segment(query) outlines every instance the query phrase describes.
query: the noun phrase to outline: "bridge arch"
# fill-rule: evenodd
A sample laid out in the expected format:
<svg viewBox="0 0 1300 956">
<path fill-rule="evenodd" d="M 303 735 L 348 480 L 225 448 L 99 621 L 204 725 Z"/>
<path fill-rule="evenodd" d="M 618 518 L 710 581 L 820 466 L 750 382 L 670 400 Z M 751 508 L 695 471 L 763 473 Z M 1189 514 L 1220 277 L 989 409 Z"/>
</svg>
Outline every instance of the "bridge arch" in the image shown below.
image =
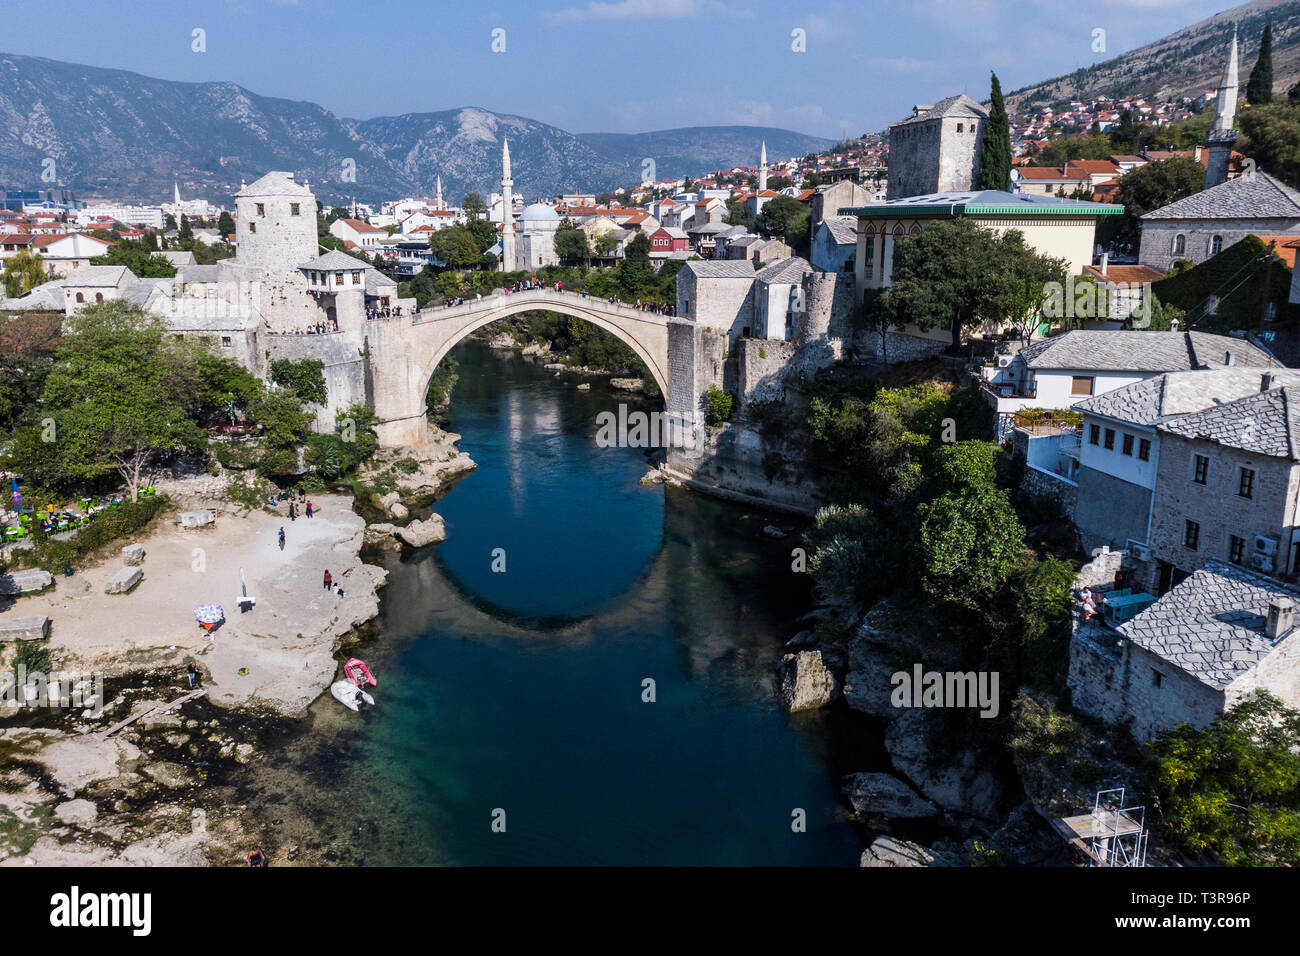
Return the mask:
<svg viewBox="0 0 1300 956">
<path fill-rule="evenodd" d="M 661 359 L 618 322 L 613 321 L 594 310 L 583 308 L 567 302 L 549 302 L 544 305 L 511 302 L 507 305 L 495 307 L 485 315 L 475 315 L 463 323 L 437 347 L 424 375 L 424 389 L 421 393 L 422 399 L 439 364 L 454 347 L 478 329 L 511 316 L 532 311 L 550 311 L 581 319 L 612 334 L 631 349 L 649 370 L 666 402 L 669 389 L 666 373 L 666 350 L 662 361 L 665 367 L 660 366 Z M 517 294 L 502 298 L 515 299 Z"/>
</svg>

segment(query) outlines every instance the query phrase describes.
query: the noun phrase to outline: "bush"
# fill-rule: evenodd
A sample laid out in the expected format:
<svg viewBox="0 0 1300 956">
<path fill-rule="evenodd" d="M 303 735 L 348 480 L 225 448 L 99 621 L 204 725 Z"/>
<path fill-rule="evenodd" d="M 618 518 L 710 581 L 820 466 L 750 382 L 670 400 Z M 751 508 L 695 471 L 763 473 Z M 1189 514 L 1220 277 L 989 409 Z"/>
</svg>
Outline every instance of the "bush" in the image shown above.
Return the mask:
<svg viewBox="0 0 1300 956">
<path fill-rule="evenodd" d="M 734 403 L 734 397 L 729 393 L 710 383 L 706 393 L 706 426 L 717 427 L 729 420 L 732 414 Z"/>
<path fill-rule="evenodd" d="M 300 491 L 306 494 L 320 494 L 325 493 L 328 489 L 324 480 L 318 475 L 310 472 L 297 482 L 297 486 Z"/>
<path fill-rule="evenodd" d="M 24 669 L 28 676 L 37 673 L 48 674 L 52 668 L 51 652 L 48 646 L 39 642 L 18 640 L 16 644 L 16 651 L 13 664 L 13 670 Z"/>
<path fill-rule="evenodd" d="M 323 404 L 328 400 L 323 372 L 324 362 L 312 359 L 297 361 L 281 359 L 271 363 L 271 378 L 278 384 L 295 392 L 302 401 Z"/>
<path fill-rule="evenodd" d="M 88 555 L 100 548 L 117 542 L 134 534 L 148 525 L 156 515 L 170 506 L 170 501 L 164 496 L 143 499 L 134 503 L 129 502 L 98 512 L 90 523 L 81 527 L 71 539 L 55 540 L 40 533 L 39 527 L 32 532 L 33 550 L 19 559 L 55 574 L 62 573 L 66 567 L 75 567 Z"/>
</svg>

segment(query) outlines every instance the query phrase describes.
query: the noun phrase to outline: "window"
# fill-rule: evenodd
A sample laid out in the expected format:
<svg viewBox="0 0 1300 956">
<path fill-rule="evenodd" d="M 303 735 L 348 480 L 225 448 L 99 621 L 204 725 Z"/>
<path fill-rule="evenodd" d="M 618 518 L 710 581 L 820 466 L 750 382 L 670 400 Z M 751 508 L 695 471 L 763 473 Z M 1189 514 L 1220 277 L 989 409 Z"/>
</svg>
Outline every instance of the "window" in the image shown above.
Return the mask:
<svg viewBox="0 0 1300 956">
<path fill-rule="evenodd" d="M 290 211 L 292 216 L 300 216 L 300 204 L 296 203 L 290 203 Z"/>
<path fill-rule="evenodd" d="M 1152 672 L 1152 685 L 1158 688 L 1162 686 L 1163 679 L 1163 675 L 1159 672 L 1153 669 Z"/>
<path fill-rule="evenodd" d="M 249 225 L 249 229 L 250 233 L 256 233 L 256 223 L 250 221 Z"/>
<path fill-rule="evenodd" d="M 1185 253 L 1186 242 L 1186 238 L 1182 233 L 1175 236 L 1173 244 L 1173 255 L 1181 255 Z"/>
<path fill-rule="evenodd" d="M 1254 469 L 1240 468 L 1239 496 L 1248 499 L 1253 497 L 1253 487 L 1255 475 Z"/>
<path fill-rule="evenodd" d="M 1205 456 L 1195 455 L 1193 482 L 1204 485 L 1207 484 L 1207 480 L 1209 459 Z"/>
<path fill-rule="evenodd" d="M 962 123 L 958 123 L 956 127 L 957 134 L 963 132 L 963 125 Z"/>
<path fill-rule="evenodd" d="M 78 291 L 75 298 L 77 303 L 84 303 L 85 299 L 84 298 L 84 294 Z"/>
<path fill-rule="evenodd" d="M 1108 450 L 1114 450 L 1115 431 L 1113 429 L 1107 428 L 1105 431 L 1104 447 Z"/>
<path fill-rule="evenodd" d="M 1094 424 L 1089 426 L 1089 443 L 1093 445 L 1098 445 L 1100 441 L 1100 427 Z"/>
<path fill-rule="evenodd" d="M 362 278 L 362 273 L 359 271 L 352 271 L 352 284 L 355 285 L 361 284 Z"/>
<path fill-rule="evenodd" d="M 1185 523 L 1185 529 L 1184 546 L 1191 550 L 1197 550 L 1199 545 L 1199 537 L 1200 529 L 1198 523 L 1189 519 Z"/>
<path fill-rule="evenodd" d="M 1223 241 L 1221 236 L 1215 235 L 1211 241 L 1210 248 L 1210 254 L 1211 256 L 1219 254 L 1222 250 Z"/>
<path fill-rule="evenodd" d="M 1122 454 L 1132 457 L 1134 445 L 1134 435 L 1125 432 L 1122 437 Z"/>
<path fill-rule="evenodd" d="M 102 293 L 96 293 L 95 299 L 97 303 L 104 301 Z"/>
<path fill-rule="evenodd" d="M 1229 558 L 1230 562 L 1239 565 L 1244 563 L 1245 545 L 1245 539 L 1235 535 L 1230 535 Z"/>
<path fill-rule="evenodd" d="M 232 338 L 229 336 L 221 336 L 221 344 L 223 348 L 228 348 L 232 347 Z"/>
<path fill-rule="evenodd" d="M 1151 441 L 1147 439 L 1141 439 L 1139 443 L 1138 458 L 1143 461 L 1150 461 Z"/>
<path fill-rule="evenodd" d="M 265 216 L 265 205 L 259 202 L 256 206 L 258 216 Z"/>
<path fill-rule="evenodd" d="M 1071 395 L 1078 395 L 1091 396 L 1093 392 L 1094 381 L 1093 377 L 1083 376 L 1073 376 L 1071 386 Z"/>
</svg>

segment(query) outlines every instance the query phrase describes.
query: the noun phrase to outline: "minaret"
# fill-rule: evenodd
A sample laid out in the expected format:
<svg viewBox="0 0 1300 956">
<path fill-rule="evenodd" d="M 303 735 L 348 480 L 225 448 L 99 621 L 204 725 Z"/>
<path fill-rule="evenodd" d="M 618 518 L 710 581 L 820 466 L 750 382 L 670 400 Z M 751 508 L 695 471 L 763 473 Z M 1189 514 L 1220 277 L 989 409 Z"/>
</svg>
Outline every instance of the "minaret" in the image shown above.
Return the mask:
<svg viewBox="0 0 1300 956">
<path fill-rule="evenodd" d="M 503 212 L 501 272 L 514 271 L 516 267 L 515 240 L 513 217 L 513 206 L 511 165 L 507 139 L 503 139 L 502 170 L 501 181 Z"/>
<path fill-rule="evenodd" d="M 1238 91 L 1238 41 L 1235 25 L 1230 52 L 1216 96 L 1216 115 L 1214 125 L 1207 135 L 1207 144 L 1209 149 L 1205 185 L 1207 189 L 1224 183 L 1227 179 L 1229 159 L 1239 132 L 1234 128 Z"/>
<path fill-rule="evenodd" d="M 178 183 L 174 182 L 174 194 L 173 202 L 178 208 L 181 203 L 181 199 L 179 191 Z"/>
<path fill-rule="evenodd" d="M 758 187 L 760 192 L 767 189 L 767 158 L 765 140 L 764 140 L 761 147 L 760 162 L 759 183 Z"/>
<path fill-rule="evenodd" d="M 440 175 L 437 178 L 435 204 L 437 209 L 441 210 L 445 208 L 443 200 L 441 180 Z"/>
</svg>

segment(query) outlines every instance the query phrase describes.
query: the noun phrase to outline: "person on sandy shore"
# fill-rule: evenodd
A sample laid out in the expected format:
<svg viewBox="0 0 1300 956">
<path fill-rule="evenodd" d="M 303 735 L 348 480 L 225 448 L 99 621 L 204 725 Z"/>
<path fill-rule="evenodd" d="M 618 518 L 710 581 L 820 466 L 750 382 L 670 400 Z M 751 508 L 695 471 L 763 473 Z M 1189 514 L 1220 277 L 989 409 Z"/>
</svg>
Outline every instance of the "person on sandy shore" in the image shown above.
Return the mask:
<svg viewBox="0 0 1300 956">
<path fill-rule="evenodd" d="M 186 674 L 190 690 L 196 689 L 199 683 L 199 673 L 194 663 L 190 661 L 186 668 Z"/>
<path fill-rule="evenodd" d="M 330 571 L 326 569 L 323 575 L 323 588 L 326 590 L 331 590 L 332 578 Z"/>
<path fill-rule="evenodd" d="M 256 846 L 247 854 L 247 862 L 249 867 L 267 867 L 269 862 L 265 854 L 262 850 L 260 846 Z"/>
<path fill-rule="evenodd" d="M 285 531 L 281 525 L 278 532 L 278 545 L 280 550 L 283 551 L 285 546 Z"/>
<path fill-rule="evenodd" d="M 292 522 L 296 520 L 296 506 L 294 502 L 290 500 L 289 509 L 289 516 Z"/>
<path fill-rule="evenodd" d="M 305 504 L 305 514 L 308 519 L 312 518 L 314 508 L 313 503 L 308 499 Z"/>
</svg>

